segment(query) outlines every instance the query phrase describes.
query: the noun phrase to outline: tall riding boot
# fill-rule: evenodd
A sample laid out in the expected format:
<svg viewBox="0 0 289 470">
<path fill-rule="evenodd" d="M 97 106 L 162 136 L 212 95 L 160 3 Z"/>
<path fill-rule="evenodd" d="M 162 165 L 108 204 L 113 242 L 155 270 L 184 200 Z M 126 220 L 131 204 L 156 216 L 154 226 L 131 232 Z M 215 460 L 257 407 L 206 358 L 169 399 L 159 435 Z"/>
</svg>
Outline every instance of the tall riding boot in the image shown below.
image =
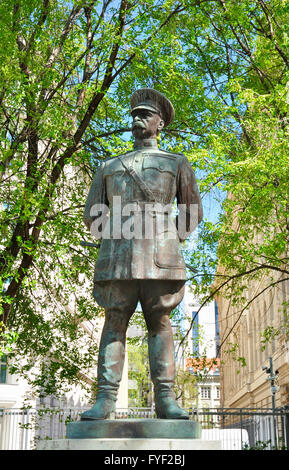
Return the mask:
<svg viewBox="0 0 289 470">
<path fill-rule="evenodd" d="M 157 333 L 149 332 L 148 342 L 151 377 L 154 385 L 155 399 L 155 406 L 157 417 L 164 419 L 189 419 L 189 414 L 184 410 L 179 407 L 175 399 L 175 394 L 173 389 L 175 378 L 175 370 L 174 349 L 173 336 L 170 324 L 169 324 L 168 328 Z"/>
<path fill-rule="evenodd" d="M 107 419 L 114 419 L 115 407 L 119 385 L 121 380 L 125 356 L 125 332 L 121 332 L 104 325 L 100 344 L 98 360 L 98 373 L 97 377 L 98 381 L 98 390 L 95 405 L 89 410 L 83 413 L 81 417 L 82 420 Z"/>
</svg>

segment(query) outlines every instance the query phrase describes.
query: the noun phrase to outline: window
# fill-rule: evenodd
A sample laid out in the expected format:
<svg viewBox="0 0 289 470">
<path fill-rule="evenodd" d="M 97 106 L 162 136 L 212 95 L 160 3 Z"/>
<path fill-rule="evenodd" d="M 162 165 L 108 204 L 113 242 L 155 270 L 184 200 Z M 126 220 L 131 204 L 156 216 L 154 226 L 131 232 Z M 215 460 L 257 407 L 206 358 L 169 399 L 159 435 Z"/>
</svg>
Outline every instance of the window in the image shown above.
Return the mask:
<svg viewBox="0 0 289 470">
<path fill-rule="evenodd" d="M 219 399 L 220 397 L 220 387 L 217 387 L 216 390 L 216 398 Z"/>
<path fill-rule="evenodd" d="M 211 397 L 211 390 L 209 386 L 205 386 L 201 387 L 201 398 L 204 399 L 210 399 Z"/>
<path fill-rule="evenodd" d="M 6 355 L 2 355 L 1 357 L 0 355 L 0 383 L 4 384 L 5 382 L 6 384 L 7 372 L 7 357 Z"/>
</svg>

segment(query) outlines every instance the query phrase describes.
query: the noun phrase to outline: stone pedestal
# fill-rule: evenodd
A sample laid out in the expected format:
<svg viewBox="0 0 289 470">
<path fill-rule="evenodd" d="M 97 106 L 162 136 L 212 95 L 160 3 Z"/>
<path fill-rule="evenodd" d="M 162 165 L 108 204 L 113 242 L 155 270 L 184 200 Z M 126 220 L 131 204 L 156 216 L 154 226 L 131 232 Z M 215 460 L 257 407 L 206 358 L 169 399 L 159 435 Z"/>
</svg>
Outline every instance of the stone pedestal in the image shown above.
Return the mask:
<svg viewBox="0 0 289 470">
<path fill-rule="evenodd" d="M 129 451 L 166 450 L 221 450 L 221 441 L 206 441 L 200 439 L 202 430 L 201 425 L 195 421 L 187 420 L 134 419 L 118 419 L 116 420 L 98 420 L 73 422 L 67 424 L 66 433 L 66 439 L 51 440 L 40 441 L 37 446 L 37 450 L 90 450 L 115 451 Z"/>
<path fill-rule="evenodd" d="M 142 419 L 119 419 L 115 420 L 101 420 L 81 421 L 68 423 L 66 429 L 66 439 L 106 439 L 112 438 L 123 439 L 121 438 L 143 439 L 147 438 L 152 439 L 193 439 L 200 438 L 202 430 L 200 423 L 194 421 L 188 420 Z"/>
<path fill-rule="evenodd" d="M 190 451 L 196 450 L 200 451 L 209 450 L 221 450 L 221 441 L 208 441 L 200 439 L 148 439 L 128 438 L 116 439 L 118 438 L 102 439 L 72 439 L 44 440 L 39 442 L 37 446 L 37 450 L 67 450 L 76 451 L 83 450 L 85 451 L 90 450 L 107 451 L 108 456 L 111 452 L 124 451 L 124 455 L 129 455 L 129 451 L 137 451 L 140 453 L 143 451 L 179 451 L 183 450 Z"/>
</svg>

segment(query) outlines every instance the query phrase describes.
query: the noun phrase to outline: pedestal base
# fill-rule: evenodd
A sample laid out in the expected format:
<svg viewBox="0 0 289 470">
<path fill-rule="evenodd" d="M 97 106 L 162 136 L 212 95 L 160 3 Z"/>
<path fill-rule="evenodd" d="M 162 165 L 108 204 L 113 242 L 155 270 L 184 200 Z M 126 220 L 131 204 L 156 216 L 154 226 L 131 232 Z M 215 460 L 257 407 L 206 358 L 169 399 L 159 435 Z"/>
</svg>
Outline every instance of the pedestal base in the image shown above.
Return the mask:
<svg viewBox="0 0 289 470">
<path fill-rule="evenodd" d="M 37 450 L 86 450 L 118 451 L 131 451 L 162 450 L 221 450 L 221 441 L 209 441 L 198 439 L 143 439 L 133 438 L 127 439 L 123 438 L 121 439 L 111 438 L 109 439 L 72 439 L 46 440 L 40 441 L 37 446 Z"/>
<path fill-rule="evenodd" d="M 210 441 L 200 439 L 202 431 L 200 423 L 189 420 L 140 419 L 118 419 L 116 420 L 102 420 L 80 421 L 68 423 L 66 427 L 66 439 L 50 440 L 40 441 L 37 446 L 37 450 L 84 450 L 123 451 L 172 450 L 221 450 L 221 441 Z"/>
<path fill-rule="evenodd" d="M 202 430 L 200 423 L 189 420 L 176 420 L 154 419 L 119 419 L 115 420 L 102 420 L 80 421 L 68 423 L 66 427 L 66 438 L 71 439 L 88 439 L 95 438 L 99 439 L 114 438 L 120 439 L 125 438 L 138 438 L 142 439 L 146 438 L 153 439 L 193 439 L 200 438 Z"/>
</svg>

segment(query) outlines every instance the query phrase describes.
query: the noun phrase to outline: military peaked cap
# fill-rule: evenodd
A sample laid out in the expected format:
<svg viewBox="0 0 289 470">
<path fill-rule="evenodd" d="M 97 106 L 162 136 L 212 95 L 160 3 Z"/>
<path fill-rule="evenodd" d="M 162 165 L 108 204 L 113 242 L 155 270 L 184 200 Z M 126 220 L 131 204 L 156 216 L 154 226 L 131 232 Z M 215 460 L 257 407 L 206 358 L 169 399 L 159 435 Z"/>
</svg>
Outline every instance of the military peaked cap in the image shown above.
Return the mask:
<svg viewBox="0 0 289 470">
<path fill-rule="evenodd" d="M 135 91 L 131 98 L 131 113 L 136 109 L 148 109 L 161 115 L 161 116 L 164 121 L 164 127 L 168 126 L 174 119 L 175 114 L 173 106 L 169 99 L 165 97 L 162 93 L 150 88 L 143 88 Z"/>
</svg>

